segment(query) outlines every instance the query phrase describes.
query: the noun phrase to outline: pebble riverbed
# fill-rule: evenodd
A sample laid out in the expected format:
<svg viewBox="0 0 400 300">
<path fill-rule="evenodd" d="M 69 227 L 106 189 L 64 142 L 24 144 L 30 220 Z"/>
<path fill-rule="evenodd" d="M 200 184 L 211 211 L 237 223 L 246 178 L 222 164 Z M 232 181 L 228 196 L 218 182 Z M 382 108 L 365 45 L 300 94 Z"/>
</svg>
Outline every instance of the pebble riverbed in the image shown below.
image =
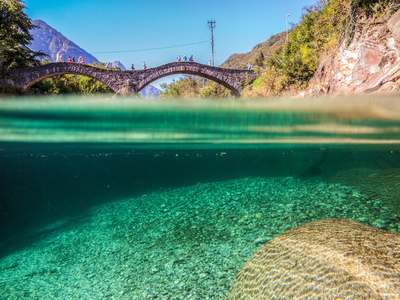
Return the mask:
<svg viewBox="0 0 400 300">
<path fill-rule="evenodd" d="M 400 217 L 378 199 L 370 199 L 354 188 L 312 180 L 287 178 L 248 178 L 209 183 L 200 183 L 196 185 L 160 191 L 130 199 L 124 199 L 94 207 L 79 220 L 60 220 L 31 234 L 42 235 L 34 244 L 0 259 L 0 299 L 226 299 L 229 288 L 238 272 L 258 247 L 286 230 L 311 221 L 330 218 L 342 218 L 351 219 L 368 225 L 393 231 L 400 231 Z"/>
</svg>

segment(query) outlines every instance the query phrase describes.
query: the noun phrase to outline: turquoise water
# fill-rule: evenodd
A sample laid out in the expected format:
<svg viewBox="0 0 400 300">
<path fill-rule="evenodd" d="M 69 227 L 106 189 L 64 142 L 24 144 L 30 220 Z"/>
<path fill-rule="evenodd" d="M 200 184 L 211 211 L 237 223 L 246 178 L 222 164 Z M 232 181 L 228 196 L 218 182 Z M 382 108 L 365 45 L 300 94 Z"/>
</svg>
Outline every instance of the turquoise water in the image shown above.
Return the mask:
<svg viewBox="0 0 400 300">
<path fill-rule="evenodd" d="M 349 148 L 350 145 L 369 145 L 366 150 L 375 146 L 391 150 L 398 145 L 399 132 L 398 127 L 400 109 L 395 97 L 377 98 L 373 97 L 349 99 L 344 98 L 304 100 L 260 100 L 256 101 L 236 100 L 225 101 L 221 100 L 165 101 L 155 100 L 151 101 L 126 98 L 105 100 L 100 98 L 87 99 L 65 98 L 52 99 L 44 98 L 2 100 L 1 107 L 1 124 L 0 141 L 4 143 L 72 143 L 95 144 L 108 147 L 119 147 L 131 149 L 180 149 L 297 148 L 306 147 Z"/>
<path fill-rule="evenodd" d="M 370 96 L 358 98 L 231 100 L 183 100 L 179 101 L 141 100 L 129 98 L 8 98 L 0 100 L 0 298 L 77 299 L 225 299 L 236 274 L 258 247 L 286 230 L 312 221 L 335 217 L 355 220 L 367 225 L 395 232 L 400 232 L 400 203 L 398 181 L 400 177 L 400 108 L 397 97 Z"/>
</svg>

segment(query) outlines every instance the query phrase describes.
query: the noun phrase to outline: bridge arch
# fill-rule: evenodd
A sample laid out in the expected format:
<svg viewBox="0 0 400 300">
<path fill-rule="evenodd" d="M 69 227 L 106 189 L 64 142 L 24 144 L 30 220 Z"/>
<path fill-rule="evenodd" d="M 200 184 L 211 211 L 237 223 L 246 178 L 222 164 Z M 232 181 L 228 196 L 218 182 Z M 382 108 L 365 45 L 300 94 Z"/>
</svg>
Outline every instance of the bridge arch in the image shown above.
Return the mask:
<svg viewBox="0 0 400 300">
<path fill-rule="evenodd" d="M 229 89 L 236 94 L 239 95 L 241 90 L 241 82 L 245 80 L 245 76 L 243 76 L 238 80 L 238 74 L 244 75 L 243 70 L 237 70 L 224 68 L 214 67 L 192 62 L 178 62 L 176 63 L 171 63 L 163 65 L 153 69 L 149 69 L 147 73 L 139 83 L 137 87 L 137 92 L 141 91 L 145 87 L 155 81 L 164 77 L 177 74 L 196 75 L 211 80 L 220 84 Z"/>
<path fill-rule="evenodd" d="M 119 92 L 119 86 L 115 84 L 114 80 L 110 80 L 109 72 L 115 70 L 108 70 L 95 67 L 83 64 L 74 63 L 66 62 L 60 63 L 53 63 L 45 65 L 35 67 L 31 68 L 17 69 L 10 70 L 10 74 L 13 79 L 15 85 L 20 87 L 27 88 L 45 79 L 53 77 L 59 75 L 72 74 L 76 75 L 80 75 L 92 78 L 104 84 L 110 88 L 117 93 Z"/>
<path fill-rule="evenodd" d="M 69 74 L 74 75 L 80 75 L 92 78 L 104 84 L 110 88 L 116 93 L 118 93 L 118 91 L 114 88 L 101 80 L 93 76 L 76 72 L 77 73 L 67 72 L 62 72 L 58 73 L 54 73 L 46 75 L 41 76 L 29 82 L 23 86 L 24 89 L 28 88 L 37 83 L 45 79 L 57 76 L 58 75 L 65 75 Z"/>
</svg>

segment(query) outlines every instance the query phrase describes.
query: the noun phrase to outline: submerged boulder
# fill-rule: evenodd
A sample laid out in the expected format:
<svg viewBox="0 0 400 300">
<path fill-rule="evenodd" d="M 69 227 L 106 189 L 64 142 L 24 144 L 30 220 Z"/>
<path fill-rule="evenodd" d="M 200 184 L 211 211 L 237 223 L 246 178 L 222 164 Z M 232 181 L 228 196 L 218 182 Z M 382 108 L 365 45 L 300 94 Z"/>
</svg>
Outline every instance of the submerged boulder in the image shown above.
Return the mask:
<svg viewBox="0 0 400 300">
<path fill-rule="evenodd" d="M 238 274 L 230 290 L 230 299 L 342 299 L 346 298 L 357 299 L 400 299 L 400 234 L 370 227 L 354 221 L 342 219 L 328 219 L 313 222 L 291 229 L 276 237 L 259 248 Z"/>
</svg>

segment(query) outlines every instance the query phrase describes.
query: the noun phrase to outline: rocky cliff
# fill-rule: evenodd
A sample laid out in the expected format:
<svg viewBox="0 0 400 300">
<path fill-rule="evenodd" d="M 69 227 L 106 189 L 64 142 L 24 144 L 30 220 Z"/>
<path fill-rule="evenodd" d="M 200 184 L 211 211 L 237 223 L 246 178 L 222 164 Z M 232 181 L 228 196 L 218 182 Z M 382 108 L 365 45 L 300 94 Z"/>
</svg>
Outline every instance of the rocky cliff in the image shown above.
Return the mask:
<svg viewBox="0 0 400 300">
<path fill-rule="evenodd" d="M 349 46 L 341 45 L 334 56 L 326 58 L 320 64 L 307 92 L 310 94 L 326 93 L 331 94 L 356 94 L 374 92 L 400 92 L 400 9 L 386 22 L 367 25 L 357 31 L 354 38 Z"/>
<path fill-rule="evenodd" d="M 35 20 L 31 23 L 39 27 L 30 31 L 31 34 L 34 39 L 31 44 L 30 48 L 35 51 L 40 51 L 40 50 L 50 56 L 48 59 L 55 62 L 58 54 L 64 54 L 65 61 L 69 55 L 71 57 L 75 56 L 77 60 L 81 55 L 85 60 L 86 63 L 98 62 L 97 58 L 90 54 L 80 47 L 68 39 L 59 32 L 53 28 L 43 21 L 39 20 Z"/>
</svg>

